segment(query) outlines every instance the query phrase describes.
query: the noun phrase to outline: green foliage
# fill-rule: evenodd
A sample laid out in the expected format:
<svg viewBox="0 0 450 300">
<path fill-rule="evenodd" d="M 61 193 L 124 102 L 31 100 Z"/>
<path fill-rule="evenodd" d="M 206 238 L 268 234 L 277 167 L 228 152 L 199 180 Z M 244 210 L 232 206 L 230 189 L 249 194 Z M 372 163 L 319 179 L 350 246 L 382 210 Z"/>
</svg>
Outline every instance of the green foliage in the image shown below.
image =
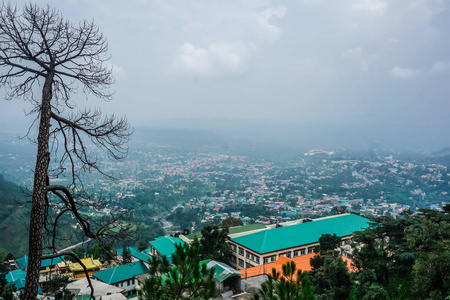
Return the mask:
<svg viewBox="0 0 450 300">
<path fill-rule="evenodd" d="M 227 244 L 228 236 L 228 228 L 221 229 L 217 226 L 205 226 L 201 231 L 201 237 L 200 242 L 203 246 L 203 250 L 201 254 L 203 259 L 210 259 L 214 260 L 228 264 L 231 256 L 231 252 L 228 242 Z"/>
<path fill-rule="evenodd" d="M 141 251 L 139 252 L 143 251 L 149 247 L 149 243 L 141 241 L 138 247 L 138 251 Z"/>
<path fill-rule="evenodd" d="M 94 258 L 102 259 L 107 261 L 112 260 L 115 256 L 115 252 L 113 249 L 114 245 L 114 241 L 110 240 L 102 246 L 98 243 L 93 246 L 88 250 L 88 254 L 92 256 Z"/>
<path fill-rule="evenodd" d="M 123 247 L 122 260 L 123 264 L 131 263 L 132 262 L 132 258 L 130 250 L 125 244 Z"/>
<path fill-rule="evenodd" d="M 85 254 L 85 249 L 84 251 L 83 247 L 78 247 L 74 249 L 73 248 L 72 253 L 80 259 L 84 258 Z"/>
<path fill-rule="evenodd" d="M 22 256 L 28 252 L 28 235 L 27 226 L 28 228 L 30 210 L 28 206 L 25 202 L 27 198 L 22 191 L 20 187 L 13 183 L 1 180 L 0 181 L 0 232 L 6 233 L 8 234 L 0 234 L 0 250 L 3 250 L 7 252 L 14 252 L 15 255 Z"/>
<path fill-rule="evenodd" d="M 222 227 L 229 227 L 242 226 L 243 224 L 242 220 L 239 218 L 234 217 L 230 217 L 222 221 Z"/>
<path fill-rule="evenodd" d="M 352 286 L 352 282 L 348 271 L 347 264 L 335 250 L 340 245 L 340 238 L 335 235 L 337 234 L 323 234 L 319 240 L 319 246 L 315 249 L 317 254 L 310 259 L 312 270 L 310 274 L 311 281 L 316 288 L 316 293 L 319 299 L 346 299 L 349 297 Z"/>
<path fill-rule="evenodd" d="M 139 300 L 164 300 L 187 299 L 208 299 L 214 297 L 216 292 L 214 277 L 214 269 L 206 269 L 206 264 L 200 264 L 200 254 L 204 248 L 196 240 L 191 246 L 178 244 L 172 258 L 173 267 L 165 256 L 161 259 L 154 257 L 150 258 L 149 276 L 142 289 L 138 293 Z"/>
<path fill-rule="evenodd" d="M 272 269 L 272 274 L 268 274 L 268 280 L 261 284 L 261 289 L 253 296 L 252 300 L 312 300 L 316 299 L 314 292 L 314 288 L 308 278 L 307 272 L 302 272 L 302 270 L 297 270 L 296 265 L 292 260 L 282 266 L 282 275 L 274 269 Z"/>
<path fill-rule="evenodd" d="M 326 233 L 328 234 L 322 234 L 322 235 L 319 239 L 318 253 L 319 252 L 325 254 L 331 252 L 332 252 L 337 248 L 339 247 L 341 239 L 334 233 L 333 235 Z"/>
<path fill-rule="evenodd" d="M 419 214 L 414 215 L 410 212 L 406 212 L 397 218 L 387 217 L 376 218 L 377 224 L 368 229 L 354 235 L 354 265 L 360 271 L 355 274 L 355 284 L 351 294 L 358 299 L 443 299 L 450 294 L 450 223 L 449 206 L 445 206 L 443 211 L 421 210 Z"/>
<path fill-rule="evenodd" d="M 447 210 L 450 206 L 446 206 L 444 212 L 439 212 L 428 210 L 423 210 L 420 216 L 421 222 L 420 226 L 407 228 L 407 238 L 409 243 L 416 251 L 417 258 L 414 263 L 412 270 L 413 278 L 413 289 L 412 294 L 416 297 L 422 299 L 443 299 L 450 294 L 450 215 Z"/>
</svg>

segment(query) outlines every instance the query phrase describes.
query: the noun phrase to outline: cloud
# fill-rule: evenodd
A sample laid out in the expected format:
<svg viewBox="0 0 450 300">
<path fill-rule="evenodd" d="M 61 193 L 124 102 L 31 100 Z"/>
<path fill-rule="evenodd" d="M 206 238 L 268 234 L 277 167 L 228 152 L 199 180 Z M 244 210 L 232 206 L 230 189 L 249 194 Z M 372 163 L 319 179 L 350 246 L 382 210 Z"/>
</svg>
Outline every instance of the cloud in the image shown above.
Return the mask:
<svg viewBox="0 0 450 300">
<path fill-rule="evenodd" d="M 190 43 L 186 43 L 180 47 L 179 52 L 173 59 L 172 64 L 172 70 L 182 73 L 195 76 L 206 76 L 227 75 L 239 73 L 243 71 L 251 51 L 255 47 L 251 44 L 245 44 L 241 42 L 237 42 L 235 43 L 213 43 L 206 47 L 205 48 L 197 47 Z"/>
<path fill-rule="evenodd" d="M 276 8 L 268 8 L 261 12 L 258 18 L 258 23 L 263 34 L 267 38 L 269 42 L 273 42 L 278 39 L 278 38 L 281 33 L 281 29 L 274 25 L 270 24 L 270 19 L 274 17 L 279 18 L 283 18 L 286 12 L 286 8 L 283 6 Z"/>
<path fill-rule="evenodd" d="M 346 50 L 341 54 L 344 59 L 353 61 L 358 65 L 360 69 L 364 71 L 368 71 L 370 66 L 373 65 L 374 61 L 377 60 L 377 56 L 372 54 L 373 55 L 368 55 L 363 53 L 363 49 L 361 47 L 357 47 L 350 49 Z"/>
<path fill-rule="evenodd" d="M 380 0 L 364 0 L 362 1 L 358 1 L 358 3 L 352 5 L 352 10 L 355 12 L 367 12 L 376 15 L 383 15 L 388 7 L 388 3 L 384 1 Z"/>
<path fill-rule="evenodd" d="M 431 69 L 431 72 L 434 73 L 442 73 L 449 72 L 450 70 L 450 61 L 440 61 L 435 63 L 434 63 Z"/>
<path fill-rule="evenodd" d="M 391 70 L 391 74 L 395 77 L 402 78 L 406 78 L 404 79 L 415 77 L 419 75 L 420 73 L 418 70 L 406 68 L 403 68 L 396 66 Z"/>
<path fill-rule="evenodd" d="M 106 61 L 105 63 L 107 67 L 111 68 L 112 70 L 112 75 L 113 75 L 115 79 L 119 80 L 126 79 L 128 75 L 125 69 L 122 67 L 113 63 L 110 61 Z"/>
</svg>

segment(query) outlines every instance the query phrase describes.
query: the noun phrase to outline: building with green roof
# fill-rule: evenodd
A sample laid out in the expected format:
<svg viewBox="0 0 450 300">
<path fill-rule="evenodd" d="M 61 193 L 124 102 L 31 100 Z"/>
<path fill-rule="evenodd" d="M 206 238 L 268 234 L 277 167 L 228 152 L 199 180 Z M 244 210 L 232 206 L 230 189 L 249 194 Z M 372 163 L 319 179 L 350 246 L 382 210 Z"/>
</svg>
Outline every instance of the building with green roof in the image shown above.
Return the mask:
<svg viewBox="0 0 450 300">
<path fill-rule="evenodd" d="M 23 291 L 25 287 L 27 273 L 20 269 L 19 270 L 15 270 L 8 272 L 5 276 L 5 278 L 9 285 L 14 285 L 18 292 L 19 291 Z M 40 286 L 38 286 L 38 294 L 41 295 L 43 294 Z"/>
<path fill-rule="evenodd" d="M 180 239 L 175 237 L 167 236 L 157 237 L 154 241 L 149 242 L 150 246 L 150 254 L 156 256 L 160 258 L 165 255 L 169 261 L 170 263 L 172 254 L 175 252 L 175 244 L 179 244 L 183 245 L 185 243 Z"/>
<path fill-rule="evenodd" d="M 313 220 L 312 222 L 300 223 L 293 225 L 269 229 L 238 237 L 232 238 L 229 242 L 233 254 L 232 261 L 232 265 L 238 269 L 242 269 L 261 265 L 275 261 L 282 255 L 289 258 L 312 253 L 322 234 L 335 234 L 341 238 L 341 243 L 348 243 L 354 232 L 363 230 L 370 226 L 371 221 L 366 218 L 353 214 L 345 214 Z"/>
<path fill-rule="evenodd" d="M 135 277 L 142 274 L 148 273 L 148 269 L 142 261 L 134 262 L 122 265 L 102 271 L 93 274 L 93 277 L 105 283 L 124 289 L 125 290 L 121 293 L 127 297 L 130 297 L 136 294 L 136 287 L 138 286 L 138 282 Z"/>
</svg>

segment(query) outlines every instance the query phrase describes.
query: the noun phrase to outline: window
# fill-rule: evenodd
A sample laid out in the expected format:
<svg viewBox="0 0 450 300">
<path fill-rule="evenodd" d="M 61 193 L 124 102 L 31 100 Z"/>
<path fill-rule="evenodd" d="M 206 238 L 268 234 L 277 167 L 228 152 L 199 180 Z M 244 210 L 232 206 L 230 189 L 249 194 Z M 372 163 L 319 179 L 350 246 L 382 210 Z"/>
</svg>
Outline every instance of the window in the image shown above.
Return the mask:
<svg viewBox="0 0 450 300">
<path fill-rule="evenodd" d="M 244 261 L 240 259 L 239 260 L 239 265 L 240 267 L 244 267 Z"/>
<path fill-rule="evenodd" d="M 131 285 L 130 284 L 130 280 L 127 280 L 127 286 Z"/>
<path fill-rule="evenodd" d="M 301 249 L 300 251 L 300 255 L 305 255 L 306 253 L 305 249 Z"/>
<path fill-rule="evenodd" d="M 276 256 L 272 256 L 264 258 L 264 264 L 271 262 L 272 262 L 274 261 Z"/>
<path fill-rule="evenodd" d="M 310 254 L 314 252 L 315 247 L 309 247 L 308 250 L 308 254 Z"/>
<path fill-rule="evenodd" d="M 240 248 L 239 249 L 239 255 L 244 256 L 244 249 Z"/>
<path fill-rule="evenodd" d="M 233 245 L 232 243 L 231 247 L 232 251 L 236 252 L 236 245 Z"/>
<path fill-rule="evenodd" d="M 133 286 L 135 283 L 135 279 L 133 278 L 131 283 L 132 283 Z"/>
<path fill-rule="evenodd" d="M 286 256 L 287 258 L 291 258 L 291 251 L 287 252 Z"/>
<path fill-rule="evenodd" d="M 295 257 L 299 256 L 299 251 L 297 250 L 293 252 L 293 257 Z"/>
<path fill-rule="evenodd" d="M 246 256 L 247 257 L 245 258 L 250 259 L 250 255 L 247 251 Z"/>
<path fill-rule="evenodd" d="M 246 268 L 251 268 L 253 266 L 251 264 L 247 263 L 246 264 Z"/>
<path fill-rule="evenodd" d="M 256 257 L 256 261 L 259 265 L 260 262 L 260 258 L 258 257 Z"/>
</svg>

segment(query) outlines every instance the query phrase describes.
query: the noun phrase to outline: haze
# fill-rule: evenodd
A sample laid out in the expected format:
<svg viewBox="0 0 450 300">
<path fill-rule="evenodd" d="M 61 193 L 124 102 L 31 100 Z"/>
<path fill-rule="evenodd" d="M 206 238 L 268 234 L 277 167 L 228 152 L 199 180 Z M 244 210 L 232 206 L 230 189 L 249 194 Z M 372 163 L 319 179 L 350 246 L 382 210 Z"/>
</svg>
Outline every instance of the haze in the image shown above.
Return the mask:
<svg viewBox="0 0 450 300">
<path fill-rule="evenodd" d="M 147 1 L 143 0 L 113 1 L 46 1 L 66 18 L 74 22 L 84 19 L 94 19 L 108 39 L 112 65 L 116 79 L 114 100 L 106 104 L 90 97 L 87 103 L 83 95 L 74 95 L 80 107 L 87 105 L 101 107 L 104 112 L 126 115 L 135 128 L 187 128 L 262 140 L 267 143 L 287 142 L 308 147 L 364 147 L 375 141 L 387 147 L 430 150 L 449 146 L 450 38 L 450 24 L 449 5 L 447 1 L 421 0 L 395 1 L 367 0 L 319 1 L 310 0 L 296 1 Z M 32 118 L 24 116 L 25 103 L 21 100 L 7 102 L 2 100 L 0 115 L 2 128 L 10 131 L 21 130 L 32 122 Z M 11 1 L 22 6 L 29 1 Z"/>
</svg>

